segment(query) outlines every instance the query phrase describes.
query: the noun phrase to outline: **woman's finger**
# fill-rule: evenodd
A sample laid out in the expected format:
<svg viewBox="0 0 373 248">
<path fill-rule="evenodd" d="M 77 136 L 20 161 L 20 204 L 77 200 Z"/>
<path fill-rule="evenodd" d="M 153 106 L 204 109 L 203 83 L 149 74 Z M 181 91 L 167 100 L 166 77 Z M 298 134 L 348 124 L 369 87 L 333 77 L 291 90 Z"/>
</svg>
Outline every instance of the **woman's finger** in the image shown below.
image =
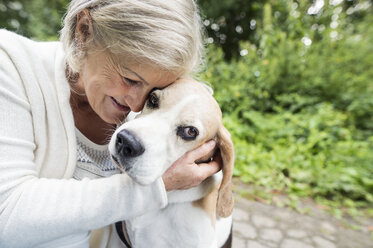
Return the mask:
<svg viewBox="0 0 373 248">
<path fill-rule="evenodd" d="M 216 143 L 214 140 L 210 140 L 194 150 L 190 151 L 186 153 L 186 159 L 190 162 L 195 163 L 193 162 L 207 155 L 212 152 L 216 145 Z"/>
<path fill-rule="evenodd" d="M 220 171 L 220 167 L 221 167 L 219 163 L 215 161 L 212 161 L 208 163 L 204 163 L 198 164 L 199 176 L 201 181 L 205 180 L 207 177 L 211 176 L 219 171 Z"/>
</svg>

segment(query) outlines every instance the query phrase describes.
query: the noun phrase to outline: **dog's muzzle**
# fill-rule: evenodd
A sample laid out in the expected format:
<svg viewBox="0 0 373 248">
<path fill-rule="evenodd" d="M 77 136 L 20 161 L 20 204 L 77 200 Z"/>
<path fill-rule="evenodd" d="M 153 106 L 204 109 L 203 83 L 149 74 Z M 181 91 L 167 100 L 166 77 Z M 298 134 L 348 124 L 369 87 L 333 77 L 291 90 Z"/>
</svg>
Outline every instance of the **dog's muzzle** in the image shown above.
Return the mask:
<svg viewBox="0 0 373 248">
<path fill-rule="evenodd" d="M 117 134 L 115 143 L 115 147 L 116 153 L 114 158 L 117 163 L 124 169 L 127 171 L 131 168 L 130 160 L 139 156 L 143 154 L 145 150 L 141 142 L 129 131 L 124 129 Z"/>
</svg>

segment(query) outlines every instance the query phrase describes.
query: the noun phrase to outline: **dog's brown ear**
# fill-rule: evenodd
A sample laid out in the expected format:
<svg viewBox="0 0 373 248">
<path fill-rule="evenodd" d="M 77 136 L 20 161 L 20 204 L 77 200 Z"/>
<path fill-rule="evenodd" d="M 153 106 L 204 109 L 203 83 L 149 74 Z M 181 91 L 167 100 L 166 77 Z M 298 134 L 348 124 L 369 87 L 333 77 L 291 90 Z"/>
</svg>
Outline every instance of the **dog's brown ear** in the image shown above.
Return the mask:
<svg viewBox="0 0 373 248">
<path fill-rule="evenodd" d="M 221 154 L 223 165 L 222 169 L 223 173 L 223 178 L 219 190 L 217 202 L 217 214 L 221 217 L 226 217 L 230 216 L 233 210 L 233 205 L 232 184 L 231 180 L 232 178 L 234 162 L 234 152 L 233 145 L 230 134 L 226 128 L 222 125 L 218 132 L 218 146 Z"/>
</svg>

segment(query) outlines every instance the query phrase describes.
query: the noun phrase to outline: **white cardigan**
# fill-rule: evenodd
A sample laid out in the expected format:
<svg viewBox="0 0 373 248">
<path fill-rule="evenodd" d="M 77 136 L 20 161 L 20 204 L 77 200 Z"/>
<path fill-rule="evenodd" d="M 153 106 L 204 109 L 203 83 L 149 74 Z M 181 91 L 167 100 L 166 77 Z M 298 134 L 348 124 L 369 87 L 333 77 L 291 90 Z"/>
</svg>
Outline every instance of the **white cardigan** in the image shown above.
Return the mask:
<svg viewBox="0 0 373 248">
<path fill-rule="evenodd" d="M 167 203 L 166 192 L 161 178 L 151 186 L 140 186 L 122 174 L 100 179 L 78 181 L 71 178 L 76 164 L 76 141 L 73 115 L 69 104 L 70 90 L 65 77 L 65 62 L 62 47 L 59 42 L 36 42 L 4 30 L 0 30 L 0 247 L 35 247 L 63 237 L 103 227 L 117 221 L 134 217 L 152 210 L 163 208 Z"/>
</svg>

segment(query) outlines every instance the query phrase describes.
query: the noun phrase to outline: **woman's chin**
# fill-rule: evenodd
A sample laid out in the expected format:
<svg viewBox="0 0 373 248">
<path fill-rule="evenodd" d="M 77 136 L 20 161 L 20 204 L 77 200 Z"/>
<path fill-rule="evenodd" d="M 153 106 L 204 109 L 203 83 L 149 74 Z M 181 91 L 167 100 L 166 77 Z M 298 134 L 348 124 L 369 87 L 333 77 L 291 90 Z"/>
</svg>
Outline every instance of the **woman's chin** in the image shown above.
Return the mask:
<svg viewBox="0 0 373 248">
<path fill-rule="evenodd" d="M 128 112 L 124 112 L 120 113 L 108 113 L 104 116 L 101 116 L 102 119 L 107 123 L 111 124 L 115 124 L 122 123 L 127 116 L 128 114 Z"/>
</svg>

